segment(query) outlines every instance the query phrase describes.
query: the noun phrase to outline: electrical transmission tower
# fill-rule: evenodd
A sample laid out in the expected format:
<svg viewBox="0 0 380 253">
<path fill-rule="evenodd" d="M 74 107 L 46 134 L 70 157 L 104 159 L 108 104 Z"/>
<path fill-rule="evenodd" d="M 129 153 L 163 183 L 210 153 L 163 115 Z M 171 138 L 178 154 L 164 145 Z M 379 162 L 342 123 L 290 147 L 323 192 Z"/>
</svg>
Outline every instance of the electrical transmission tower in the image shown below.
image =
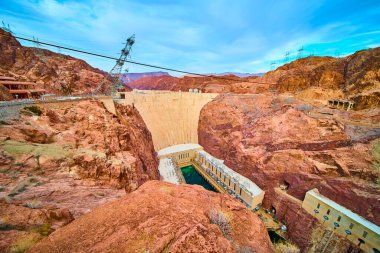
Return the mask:
<svg viewBox="0 0 380 253">
<path fill-rule="evenodd" d="M 274 70 L 276 68 L 276 64 L 278 64 L 274 61 L 270 63 L 271 69 L 272 70 Z"/>
<path fill-rule="evenodd" d="M 123 85 L 120 81 L 120 76 L 124 65 L 126 61 L 127 57 L 130 57 L 131 48 L 135 42 L 135 35 L 133 35 L 127 39 L 124 47 L 121 51 L 120 57 L 116 60 L 116 64 L 114 66 L 108 74 L 97 87 L 92 93 L 92 95 L 96 95 L 98 92 L 102 92 L 106 95 L 113 95 L 116 91 L 117 87 Z M 111 79 L 112 84 L 107 87 L 103 88 L 106 82 L 110 80 Z M 125 68 L 125 72 L 129 71 Z"/>
<path fill-rule="evenodd" d="M 302 47 L 298 49 L 298 54 L 297 59 L 303 58 L 303 52 L 304 50 L 303 45 Z"/>
<path fill-rule="evenodd" d="M 12 34 L 12 32 L 10 28 L 9 24 L 5 24 L 3 20 L 2 23 L 2 28 L 3 30 Z"/>
<path fill-rule="evenodd" d="M 290 52 L 288 50 L 285 54 L 284 63 L 290 62 L 289 61 Z"/>
</svg>

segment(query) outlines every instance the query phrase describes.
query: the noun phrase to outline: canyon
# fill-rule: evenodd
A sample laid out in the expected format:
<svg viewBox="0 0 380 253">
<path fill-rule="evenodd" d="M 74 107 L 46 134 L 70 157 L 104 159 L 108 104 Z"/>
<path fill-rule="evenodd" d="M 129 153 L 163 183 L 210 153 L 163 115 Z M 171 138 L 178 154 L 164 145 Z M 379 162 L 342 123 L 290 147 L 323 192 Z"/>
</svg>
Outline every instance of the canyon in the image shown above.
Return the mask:
<svg viewBox="0 0 380 253">
<path fill-rule="evenodd" d="M 118 97 L 113 99 L 114 112 L 99 98 L 94 97 L 67 103 L 25 105 L 14 119 L 0 120 L 0 252 L 15 252 L 20 249 L 30 252 L 113 252 L 126 250 L 130 252 L 284 252 L 283 245 L 290 252 L 319 252 L 328 230 L 301 206 L 307 191 L 316 188 L 320 193 L 378 226 L 380 225 L 380 124 L 379 92 L 380 88 L 380 47 L 340 58 L 326 57 L 309 57 L 297 60 L 261 76 L 239 77 L 233 75 L 200 77 L 147 76 L 128 82 L 129 89 L 145 89 L 124 93 L 124 98 Z M 262 209 L 275 211 L 275 219 L 287 227 L 286 237 L 288 244 L 272 243 L 260 216 L 229 195 L 208 191 L 199 186 L 163 182 L 158 170 L 158 151 L 168 146 L 198 142 L 207 152 L 259 186 L 265 192 Z M 107 74 L 78 59 L 43 50 L 47 62 L 42 61 L 36 49 L 23 47 L 8 34 L 2 38 L 0 68 L 2 74 L 36 82 L 41 87 L 59 95 L 89 93 Z M 323 250 L 327 252 L 360 252 L 360 248 L 342 236 L 334 235 Z M 350 111 L 329 107 L 328 99 L 353 100 L 354 108 Z M 4 90 L 2 101 L 8 97 Z M 188 92 L 191 88 L 202 92 Z"/>
</svg>

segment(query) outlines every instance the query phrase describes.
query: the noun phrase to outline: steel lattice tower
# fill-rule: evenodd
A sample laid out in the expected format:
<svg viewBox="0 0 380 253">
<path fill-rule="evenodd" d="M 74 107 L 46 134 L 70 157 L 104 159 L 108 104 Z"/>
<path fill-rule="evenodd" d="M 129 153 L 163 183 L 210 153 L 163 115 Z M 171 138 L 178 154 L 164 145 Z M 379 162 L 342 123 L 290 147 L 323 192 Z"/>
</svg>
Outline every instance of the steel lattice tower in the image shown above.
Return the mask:
<svg viewBox="0 0 380 253">
<path fill-rule="evenodd" d="M 106 95 L 114 95 L 115 91 L 118 86 L 123 85 L 120 81 L 120 76 L 123 69 L 123 67 L 127 59 L 130 55 L 131 49 L 133 45 L 135 42 L 135 35 L 132 35 L 132 36 L 128 38 L 124 44 L 125 44 L 124 48 L 121 51 L 120 57 L 119 58 L 114 66 L 108 74 L 102 81 L 98 86 L 92 93 L 94 95 L 98 93 L 98 92 L 102 92 Z M 110 78 L 112 80 L 112 84 L 104 89 L 103 92 L 102 91 L 102 89 L 104 85 Z M 125 72 L 128 72 L 128 69 L 125 69 Z"/>
</svg>

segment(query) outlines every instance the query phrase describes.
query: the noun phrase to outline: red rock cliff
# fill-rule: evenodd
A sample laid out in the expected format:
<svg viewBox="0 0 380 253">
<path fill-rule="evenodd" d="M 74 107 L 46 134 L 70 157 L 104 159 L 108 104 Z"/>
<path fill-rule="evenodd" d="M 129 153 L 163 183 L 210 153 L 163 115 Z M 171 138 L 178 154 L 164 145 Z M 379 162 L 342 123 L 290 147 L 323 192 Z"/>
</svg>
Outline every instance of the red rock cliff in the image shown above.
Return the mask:
<svg viewBox="0 0 380 253">
<path fill-rule="evenodd" d="M 250 211 L 237 201 L 229 196 L 215 193 L 206 190 L 199 186 L 177 185 L 155 181 L 149 181 L 136 191 L 118 200 L 98 208 L 83 216 L 52 234 L 33 247 L 29 252 L 145 252 L 273 252 L 270 240 L 263 223 Z"/>
<path fill-rule="evenodd" d="M 346 57 L 339 58 L 329 57 L 309 57 L 297 60 L 276 69 L 267 73 L 263 76 L 255 80 L 263 82 L 278 83 L 272 87 L 280 92 L 301 93 L 312 93 L 314 87 L 323 90 L 322 96 L 327 96 L 326 98 L 338 98 L 336 91 L 342 91 L 342 97 L 346 99 L 353 99 L 356 103 L 356 109 L 375 108 L 380 105 L 380 47 L 372 49 L 362 50 Z M 335 91 L 331 96 L 327 95 L 325 91 Z M 314 98 L 321 98 L 319 93 L 315 93 Z"/>
<path fill-rule="evenodd" d="M 259 92 L 263 89 L 262 85 L 258 85 L 254 83 L 247 82 L 255 80 L 255 76 L 252 77 L 242 78 L 232 75 L 226 75 L 228 76 L 216 77 L 212 76 L 208 77 L 195 77 L 185 76 L 180 78 L 169 76 L 164 76 L 144 77 L 128 83 L 129 87 L 138 89 L 157 90 L 187 91 L 190 89 L 195 89 L 202 90 L 202 92 L 217 93 L 225 92 L 242 93 L 254 93 Z"/>
<path fill-rule="evenodd" d="M 48 92 L 61 95 L 69 94 L 86 93 L 90 92 L 96 88 L 107 74 L 103 71 L 92 67 L 84 61 L 70 56 L 52 52 L 48 50 L 22 46 L 11 34 L 0 29 L 0 73 L 13 76 L 19 80 L 23 80 L 36 82 L 39 88 L 46 89 Z M 110 84 L 107 81 L 105 85 Z"/>
<path fill-rule="evenodd" d="M 0 252 L 6 252 L 25 243 L 29 240 L 37 240 L 75 218 L 77 218 L 98 206 L 120 197 L 136 189 L 146 181 L 159 178 L 158 173 L 158 163 L 154 149 L 151 135 L 137 110 L 129 106 L 117 106 L 118 117 L 108 112 L 100 102 L 94 101 L 83 101 L 78 103 L 64 103 L 48 104 L 24 109 L 20 119 L 1 123 L 0 129 L 0 197 L 6 200 L 0 202 Z"/>
<path fill-rule="evenodd" d="M 323 108 L 316 108 L 286 97 L 279 97 L 268 94 L 259 95 L 221 95 L 204 107 L 201 112 L 198 132 L 199 142 L 206 150 L 218 158 L 223 159 L 228 166 L 252 180 L 266 191 L 264 202 L 266 208 L 275 207 L 279 218 L 288 226 L 290 238 L 304 249 L 309 246 L 313 230 L 317 225 L 314 219 L 301 208 L 300 203 L 309 189 L 316 188 L 324 195 L 375 223 L 380 224 L 380 206 L 378 200 L 380 192 L 377 167 L 380 161 L 379 147 L 380 143 L 380 128 L 367 126 L 378 122 L 380 115 L 379 109 L 363 112 L 342 112 L 337 110 L 323 109 L 336 115 L 329 117 L 317 112 Z M 288 186 L 287 191 L 278 193 L 275 189 L 281 185 Z M 338 114 L 344 114 L 346 121 L 342 121 Z M 294 197 L 300 201 L 293 201 Z M 361 119 L 356 121 L 351 119 Z"/>
</svg>

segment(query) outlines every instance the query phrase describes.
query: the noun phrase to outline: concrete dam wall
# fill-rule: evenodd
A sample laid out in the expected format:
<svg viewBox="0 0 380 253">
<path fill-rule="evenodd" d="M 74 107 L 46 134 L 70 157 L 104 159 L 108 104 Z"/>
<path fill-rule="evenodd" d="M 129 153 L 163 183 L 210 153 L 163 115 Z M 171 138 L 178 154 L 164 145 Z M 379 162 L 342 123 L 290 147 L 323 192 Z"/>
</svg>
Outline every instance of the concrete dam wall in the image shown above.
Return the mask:
<svg viewBox="0 0 380 253">
<path fill-rule="evenodd" d="M 134 105 L 138 110 L 152 135 L 154 147 L 156 151 L 173 145 L 189 143 L 198 143 L 198 125 L 200 112 L 204 105 L 210 101 L 218 95 L 214 93 L 173 92 L 167 91 L 145 91 L 135 90 L 131 92 L 118 93 L 121 98 L 114 101 L 118 103 L 128 105 Z"/>
</svg>

